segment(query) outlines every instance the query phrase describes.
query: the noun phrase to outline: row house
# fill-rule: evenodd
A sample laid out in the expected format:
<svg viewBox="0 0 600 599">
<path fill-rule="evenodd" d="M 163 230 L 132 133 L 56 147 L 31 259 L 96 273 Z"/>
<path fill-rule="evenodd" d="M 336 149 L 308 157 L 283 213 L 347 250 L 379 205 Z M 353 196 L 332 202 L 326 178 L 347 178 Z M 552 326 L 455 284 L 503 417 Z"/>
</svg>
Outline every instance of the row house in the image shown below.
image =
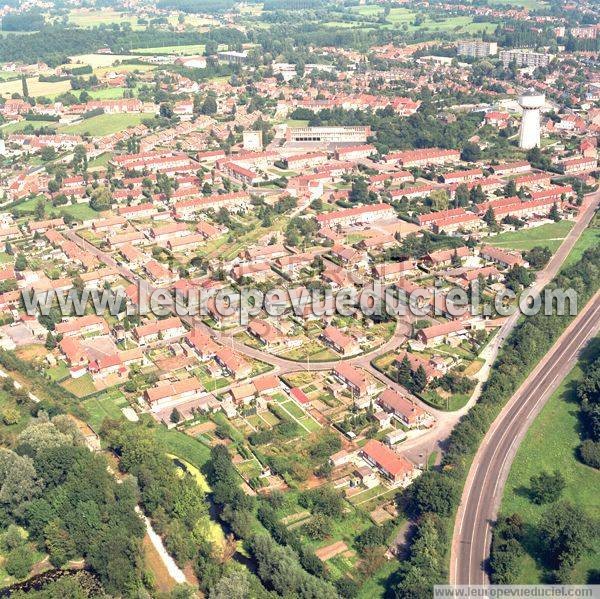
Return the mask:
<svg viewBox="0 0 600 599">
<path fill-rule="evenodd" d="M 120 234 L 112 236 L 110 234 L 105 238 L 111 249 L 118 249 L 126 245 L 137 244 L 141 244 L 145 242 L 146 238 L 141 231 L 131 230 Z"/>
<path fill-rule="evenodd" d="M 413 175 L 408 171 L 393 171 L 395 172 L 383 173 L 372 175 L 369 180 L 370 189 L 380 189 L 384 187 L 386 183 L 393 185 L 401 185 L 401 184 L 414 181 Z"/>
<path fill-rule="evenodd" d="M 340 361 L 333 369 L 333 376 L 343 384 L 348 387 L 355 401 L 355 405 L 359 408 L 364 408 L 370 406 L 370 399 L 377 389 L 377 385 L 361 370 L 344 361 Z"/>
<path fill-rule="evenodd" d="M 198 328 L 196 328 L 187 333 L 184 339 L 184 348 L 188 348 L 187 353 L 193 355 L 203 362 L 214 358 L 219 348 L 218 344 L 207 334 Z"/>
<path fill-rule="evenodd" d="M 468 257 L 470 254 L 469 248 L 465 246 L 461 246 L 457 248 L 445 250 L 440 250 L 427 254 L 423 259 L 424 263 L 431 266 L 436 267 L 450 266 L 453 260 L 457 259 L 461 260 Z"/>
<path fill-rule="evenodd" d="M 351 336 L 343 332 L 335 326 L 328 326 L 323 329 L 320 337 L 324 343 L 335 351 L 343 356 L 347 356 L 355 354 L 360 351 L 360 347 L 356 340 Z"/>
<path fill-rule="evenodd" d="M 248 185 L 255 185 L 265 180 L 265 178 L 252 170 L 234 162 L 226 162 L 220 166 L 220 170 L 226 175 Z"/>
<path fill-rule="evenodd" d="M 445 232 L 446 234 L 450 234 L 462 231 L 469 231 L 483 226 L 483 223 L 477 214 L 467 212 L 463 215 L 458 215 L 460 216 L 435 221 L 433 225 L 433 229 L 435 233 Z"/>
<path fill-rule="evenodd" d="M 360 449 L 360 454 L 367 462 L 375 467 L 387 478 L 395 485 L 408 485 L 414 479 L 415 473 L 415 469 L 411 462 L 404 458 L 375 439 L 371 439 Z"/>
<path fill-rule="evenodd" d="M 135 327 L 133 333 L 134 337 L 140 345 L 146 345 L 161 340 L 170 340 L 181 337 L 187 333 L 186 328 L 178 317 L 170 317 L 165 319 L 156 321 L 148 324 Z"/>
<path fill-rule="evenodd" d="M 371 223 L 379 220 L 396 218 L 396 213 L 392 206 L 384 203 L 373 204 L 326 213 L 317 215 L 317 221 L 322 228 L 327 227 L 332 228 L 338 226 L 345 227 L 361 223 Z"/>
<path fill-rule="evenodd" d="M 518 175 L 525 173 L 531 172 L 531 165 L 527 160 L 523 160 L 521 161 L 513 161 L 513 162 L 494 165 L 491 168 L 494 174 L 503 177 Z"/>
<path fill-rule="evenodd" d="M 235 380 L 246 378 L 252 374 L 252 366 L 243 358 L 232 350 L 226 347 L 220 347 L 215 354 L 215 359 L 220 366 L 231 376 L 233 376 Z"/>
<path fill-rule="evenodd" d="M 597 168 L 597 159 L 594 157 L 574 157 L 576 158 L 571 158 L 560 161 L 558 165 L 561 170 L 564 174 L 570 174 L 587 173 L 593 171 Z"/>
<path fill-rule="evenodd" d="M 415 274 L 419 271 L 415 261 L 411 260 L 404 260 L 406 261 L 391 262 L 375 265 L 373 268 L 373 274 L 375 278 L 386 282 L 396 280 L 404 276 Z"/>
<path fill-rule="evenodd" d="M 441 324 L 433 325 L 419 330 L 416 335 L 417 340 L 429 347 L 434 346 L 457 337 L 463 337 L 467 333 L 466 322 L 459 320 L 455 320 Z"/>
<path fill-rule="evenodd" d="M 58 218 L 40 221 L 33 221 L 26 224 L 31 234 L 37 233 L 41 234 L 45 233 L 47 230 L 61 227 L 65 225 L 63 217 Z"/>
<path fill-rule="evenodd" d="M 153 203 L 145 203 L 141 204 L 128 206 L 118 206 L 118 215 L 130 220 L 143 219 L 148 219 L 152 218 L 158 214 L 158 209 Z"/>
<path fill-rule="evenodd" d="M 311 152 L 313 153 L 308 153 L 293 155 L 286 158 L 285 161 L 288 169 L 293 170 L 303 170 L 314 167 L 320 164 L 326 163 L 328 160 L 328 154 L 325 152 Z"/>
<path fill-rule="evenodd" d="M 415 402 L 409 398 L 402 395 L 396 391 L 388 388 L 382 394 L 379 398 L 378 402 L 382 409 L 387 412 L 393 414 L 405 427 L 412 428 L 422 426 L 431 418 L 429 414 Z"/>
<path fill-rule="evenodd" d="M 483 170 L 479 168 L 472 169 L 452 172 L 443 174 L 442 177 L 443 182 L 447 184 L 456 184 L 467 183 L 483 177 Z"/>
<path fill-rule="evenodd" d="M 88 272 L 82 273 L 79 275 L 83 283 L 86 288 L 101 288 L 107 283 L 112 284 L 116 283 L 120 277 L 120 274 L 117 268 L 109 266 Z"/>
<path fill-rule="evenodd" d="M 169 240 L 174 238 L 183 237 L 191 233 L 184 223 L 170 223 L 157 227 L 152 227 L 149 232 L 150 239 L 158 244 L 164 244 Z"/>
<path fill-rule="evenodd" d="M 55 324 L 55 332 L 64 337 L 84 336 L 86 337 L 98 335 L 107 335 L 109 332 L 109 327 L 106 321 L 103 317 L 91 314 Z"/>
<path fill-rule="evenodd" d="M 177 277 L 172 271 L 152 258 L 144 264 L 143 268 L 146 274 L 155 285 L 162 286 L 166 286 L 175 281 Z"/>
<path fill-rule="evenodd" d="M 336 159 L 342 161 L 355 161 L 367 158 L 375 154 L 377 149 L 371 144 L 359 144 L 361 145 L 356 145 L 341 147 L 336 149 L 334 154 Z"/>
<path fill-rule="evenodd" d="M 92 223 L 92 228 L 94 232 L 101 233 L 114 232 L 118 230 L 123 229 L 127 224 L 127 219 L 123 216 L 114 216 L 106 218 L 94 220 Z"/>
<path fill-rule="evenodd" d="M 204 388 L 201 382 L 194 376 L 174 382 L 162 382 L 148 389 L 144 393 L 144 398 L 154 411 L 166 406 L 184 402 L 200 398 L 204 392 Z"/>
<path fill-rule="evenodd" d="M 488 245 L 484 245 L 480 250 L 480 256 L 484 259 L 501 265 L 506 268 L 511 268 L 515 266 L 525 266 L 526 262 L 520 253 L 516 251 L 509 252 L 500 248 Z"/>
<path fill-rule="evenodd" d="M 206 240 L 204 236 L 199 234 L 191 234 L 180 237 L 176 237 L 167 241 L 167 247 L 170 251 L 177 252 L 191 251 L 197 249 L 200 245 L 204 244 Z"/>
<path fill-rule="evenodd" d="M 384 161 L 387 163 L 399 164 L 406 168 L 413 167 L 420 167 L 434 165 L 441 165 L 460 161 L 460 152 L 457 150 L 448 150 L 437 148 L 430 148 L 428 149 L 403 151 L 391 153 L 385 156 Z"/>
<path fill-rule="evenodd" d="M 192 218 L 201 212 L 211 209 L 217 211 L 223 208 L 231 212 L 239 212 L 248 209 L 250 205 L 250 195 L 246 192 L 243 191 L 224 194 L 219 194 L 178 202 L 174 204 L 174 217 L 185 220 Z"/>
</svg>

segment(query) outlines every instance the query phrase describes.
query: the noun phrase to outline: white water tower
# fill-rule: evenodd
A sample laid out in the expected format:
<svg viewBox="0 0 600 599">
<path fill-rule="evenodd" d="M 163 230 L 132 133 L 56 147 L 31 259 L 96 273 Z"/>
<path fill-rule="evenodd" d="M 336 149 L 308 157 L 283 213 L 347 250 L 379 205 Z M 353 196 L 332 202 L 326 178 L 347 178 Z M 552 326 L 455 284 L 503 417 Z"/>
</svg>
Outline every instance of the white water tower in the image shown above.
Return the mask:
<svg viewBox="0 0 600 599">
<path fill-rule="evenodd" d="M 523 110 L 519 142 L 519 147 L 527 150 L 540 145 L 540 111 L 545 103 L 545 95 L 531 89 L 526 91 L 519 97 L 518 102 Z"/>
</svg>

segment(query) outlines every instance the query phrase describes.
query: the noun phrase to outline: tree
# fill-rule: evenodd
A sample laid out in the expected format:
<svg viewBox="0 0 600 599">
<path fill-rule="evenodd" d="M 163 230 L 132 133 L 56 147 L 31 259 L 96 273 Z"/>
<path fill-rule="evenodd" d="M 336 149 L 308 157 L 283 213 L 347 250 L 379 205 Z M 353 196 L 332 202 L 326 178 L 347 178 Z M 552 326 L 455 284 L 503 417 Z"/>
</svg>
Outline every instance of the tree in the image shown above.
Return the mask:
<svg viewBox="0 0 600 599">
<path fill-rule="evenodd" d="M 6 407 L 2 413 L 2 421 L 7 425 L 12 425 L 17 423 L 20 419 L 21 415 L 19 411 L 15 408 L 10 407 Z"/>
<path fill-rule="evenodd" d="M 565 480 L 561 473 L 556 469 L 553 474 L 543 471 L 539 475 L 535 475 L 530 478 L 530 497 L 533 503 L 540 505 L 546 503 L 550 503 L 558 500 L 566 485 Z"/>
<path fill-rule="evenodd" d="M 34 563 L 34 554 L 30 547 L 26 544 L 22 544 L 8 553 L 4 566 L 8 574 L 15 577 L 17 579 L 22 579 L 27 577 Z"/>
<path fill-rule="evenodd" d="M 164 102 L 159 105 L 159 115 L 164 118 L 171 119 L 173 118 L 174 114 L 173 110 L 173 106 L 169 103 L 168 102 Z"/>
<path fill-rule="evenodd" d="M 414 481 L 412 485 L 407 488 L 408 508 L 411 515 L 418 516 L 431 511 L 441 517 L 446 517 L 451 514 L 454 504 L 454 499 L 457 494 L 457 490 L 453 482 L 438 472 L 428 471 Z"/>
<path fill-rule="evenodd" d="M 208 94 L 205 99 L 201 106 L 200 113 L 204 115 L 213 115 L 217 113 L 218 107 L 216 99 L 214 94 Z"/>
<path fill-rule="evenodd" d="M 49 331 L 46 337 L 45 346 L 45 348 L 51 351 L 52 350 L 57 346 L 56 340 L 54 336 L 50 331 Z"/>
<path fill-rule="evenodd" d="M 443 189 L 436 189 L 431 192 L 429 196 L 433 210 L 438 211 L 447 210 L 449 203 L 448 193 Z"/>
<path fill-rule="evenodd" d="M 40 220 L 44 218 L 45 212 L 45 205 L 43 200 L 39 199 L 35 204 L 34 213 L 36 220 Z"/>
<path fill-rule="evenodd" d="M 590 550 L 597 533 L 595 533 L 595 524 L 585 511 L 580 506 L 565 502 L 559 502 L 552 505 L 542 516 L 539 527 L 539 537 L 550 561 L 554 568 L 564 576 L 568 569 L 572 570 L 583 554 Z"/>
<path fill-rule="evenodd" d="M 524 258 L 532 268 L 539 269 L 544 267 L 549 261 L 552 255 L 551 251 L 548 247 L 544 246 L 535 246 L 530 250 L 522 255 Z"/>
<path fill-rule="evenodd" d="M 170 421 L 175 424 L 177 424 L 181 419 L 181 415 L 179 411 L 174 407 L 170 415 Z"/>
<path fill-rule="evenodd" d="M 558 207 L 556 203 L 554 203 L 551 208 L 547 217 L 555 222 L 559 222 L 561 220 L 561 216 L 559 212 Z"/>
<path fill-rule="evenodd" d="M 506 275 L 505 279 L 506 287 L 516 292 L 520 290 L 523 287 L 528 287 L 534 281 L 534 275 L 526 268 L 520 265 L 514 265 Z"/>
<path fill-rule="evenodd" d="M 455 191 L 454 200 L 455 207 L 463 207 L 469 205 L 469 191 L 468 187 L 464 182 L 458 185 Z"/>
<path fill-rule="evenodd" d="M 586 439 L 580 446 L 578 451 L 581 461 L 585 464 L 593 468 L 600 469 L 600 442 L 596 442 L 590 439 Z"/>
<path fill-rule="evenodd" d="M 463 146 L 461 153 L 461 159 L 466 162 L 477 162 L 481 157 L 481 148 L 475 142 L 469 142 Z"/>
<path fill-rule="evenodd" d="M 25 75 L 21 75 L 22 94 L 25 99 L 29 98 L 28 84 Z"/>
<path fill-rule="evenodd" d="M 399 362 L 397 369 L 397 380 L 398 384 L 406 386 L 410 386 L 412 383 L 412 371 L 410 362 L 407 355 L 404 355 L 403 359 Z"/>
<path fill-rule="evenodd" d="M 250 590 L 250 583 L 247 574 L 245 570 L 236 569 L 223 576 L 209 593 L 209 599 L 245 599 L 251 595 Z"/>
<path fill-rule="evenodd" d="M 427 385 L 427 375 L 425 369 L 421 363 L 417 368 L 412 374 L 412 386 L 415 391 L 418 392 L 422 391 Z"/>
<path fill-rule="evenodd" d="M 492 207 L 490 206 L 486 211 L 484 215 L 483 220 L 490 228 L 494 228 L 498 225 L 497 224 L 495 213 Z"/>
<path fill-rule="evenodd" d="M 507 197 L 512 197 L 516 195 L 517 195 L 517 189 L 515 181 L 511 179 L 504 188 L 504 195 Z"/>
<path fill-rule="evenodd" d="M 89 204 L 92 209 L 99 212 L 104 211 L 110 209 L 112 197 L 109 188 L 105 186 L 100 186 L 93 190 L 91 195 Z"/>
<path fill-rule="evenodd" d="M 57 156 L 57 153 L 53 146 L 44 146 L 41 151 L 40 154 L 42 161 L 47 162 L 49 162 L 55 160 Z"/>
</svg>

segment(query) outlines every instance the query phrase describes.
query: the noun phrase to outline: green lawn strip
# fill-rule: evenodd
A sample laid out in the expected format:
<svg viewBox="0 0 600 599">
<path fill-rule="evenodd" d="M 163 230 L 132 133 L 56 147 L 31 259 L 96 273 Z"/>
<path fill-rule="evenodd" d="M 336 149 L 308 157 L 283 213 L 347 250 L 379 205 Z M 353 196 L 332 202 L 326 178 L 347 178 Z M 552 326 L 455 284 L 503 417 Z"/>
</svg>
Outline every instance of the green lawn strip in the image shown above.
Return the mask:
<svg viewBox="0 0 600 599">
<path fill-rule="evenodd" d="M 525 522 L 526 537 L 523 543 L 529 553 L 522 561 L 522 569 L 517 584 L 535 584 L 543 582 L 543 569 L 535 558 L 541 552 L 540 541 L 535 530 L 542 514 L 548 509 L 548 505 L 537 506 L 528 499 L 527 491 L 530 485 L 530 478 L 544 470 L 550 472 L 558 469 L 565 478 L 566 486 L 561 498 L 581 507 L 596 520 L 600 519 L 600 472 L 579 462 L 576 457 L 576 450 L 582 440 L 579 435 L 578 406 L 574 393 L 576 383 L 583 376 L 580 367 L 576 366 L 552 395 L 528 431 L 519 448 L 509 474 L 501 506 L 501 512 L 507 515 L 517 512 Z M 573 581 L 586 581 L 587 571 L 597 566 L 600 555 L 600 539 L 595 542 L 595 552 L 584 556 L 573 570 Z"/>
<path fill-rule="evenodd" d="M 533 228 L 521 229 L 517 231 L 502 233 L 498 235 L 489 237 L 484 239 L 484 243 L 510 250 L 517 250 L 526 251 L 531 249 L 536 246 L 548 247 L 552 252 L 556 251 L 573 226 L 574 221 L 560 221 Z"/>
<path fill-rule="evenodd" d="M 155 434 L 156 438 L 164 444 L 168 452 L 188 462 L 200 470 L 210 457 L 210 448 L 205 445 L 197 439 L 177 430 L 169 430 L 162 426 L 157 426 Z"/>
</svg>

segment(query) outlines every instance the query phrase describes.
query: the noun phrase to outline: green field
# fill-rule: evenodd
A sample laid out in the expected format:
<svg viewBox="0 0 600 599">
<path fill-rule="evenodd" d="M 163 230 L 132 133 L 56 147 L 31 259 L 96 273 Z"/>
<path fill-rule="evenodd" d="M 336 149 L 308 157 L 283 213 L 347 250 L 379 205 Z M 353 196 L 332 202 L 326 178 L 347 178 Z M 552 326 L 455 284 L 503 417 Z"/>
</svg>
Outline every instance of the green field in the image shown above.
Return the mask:
<svg viewBox="0 0 600 599">
<path fill-rule="evenodd" d="M 185 434 L 177 430 L 169 430 L 165 427 L 161 425 L 156 428 L 156 438 L 162 442 L 169 453 L 173 454 L 190 463 L 200 470 L 210 457 L 210 449 L 205 445 L 196 439 Z"/>
<path fill-rule="evenodd" d="M 528 498 L 526 493 L 531 476 L 545 470 L 550 472 L 557 469 L 564 475 L 567 485 L 561 498 L 581 506 L 596 519 L 600 518 L 600 472 L 582 464 L 574 456 L 580 441 L 578 430 L 579 424 L 577 416 L 578 406 L 574 397 L 573 384 L 582 377 L 581 369 L 576 366 L 549 400 L 527 433 L 517 453 L 509 475 L 501 507 L 502 514 L 519 513 L 525 521 L 526 537 L 524 544 L 533 555 L 540 550 L 535 527 L 541 515 L 548 507 L 534 505 Z M 521 584 L 541 583 L 544 573 L 542 566 L 529 554 L 523 559 L 522 570 L 517 582 Z M 585 555 L 574 570 L 573 582 L 585 583 L 587 571 L 598 566 L 600 555 L 600 542 L 596 541 L 596 554 Z"/>
<path fill-rule="evenodd" d="M 363 21 L 330 21 L 323 24 L 324 26 L 340 28 L 358 28 L 365 29 L 377 27 L 396 29 L 400 28 L 412 33 L 422 30 L 463 33 L 489 32 L 495 30 L 496 24 L 491 22 L 474 22 L 472 17 L 468 16 L 440 17 L 435 17 L 424 16 L 422 22 L 416 24 L 415 18 L 423 16 L 408 8 L 395 7 L 390 10 L 386 18 L 386 24 L 382 25 L 367 20 Z M 384 8 L 374 5 L 352 7 L 352 12 L 371 18 L 382 16 Z"/>
<path fill-rule="evenodd" d="M 106 8 L 102 10 L 74 10 L 69 13 L 69 23 L 82 28 L 90 28 L 103 24 L 120 23 L 118 24 L 129 23 L 134 29 L 137 24 L 137 16 L 125 14 Z"/>
<path fill-rule="evenodd" d="M 125 89 L 124 87 L 120 87 L 110 88 L 111 87 L 97 90 L 92 90 L 88 92 L 90 96 L 94 99 L 122 99 Z"/>
<path fill-rule="evenodd" d="M 192 45 L 175 45 L 158 47 L 142 48 L 137 48 L 132 51 L 138 54 L 164 54 L 187 55 L 202 55 L 205 50 L 205 44 L 194 44 Z M 220 47 L 221 49 L 225 47 L 221 43 Z"/>
<path fill-rule="evenodd" d="M 79 134 L 88 134 L 94 136 L 100 136 L 109 135 L 136 125 L 140 124 L 143 119 L 150 118 L 154 115 L 143 113 L 137 114 L 103 114 L 82 121 L 78 123 L 59 127 L 60 133 Z"/>
<path fill-rule="evenodd" d="M 591 247 L 600 243 L 600 221 L 597 216 L 596 219 L 599 225 L 590 225 L 581 235 L 565 260 L 563 264 L 563 268 L 577 262 L 585 251 Z"/>
<path fill-rule="evenodd" d="M 522 229 L 517 231 L 504 233 L 483 239 L 485 243 L 505 249 L 526 251 L 531 249 L 536 246 L 548 247 L 552 252 L 556 251 L 566 236 L 574 225 L 573 221 L 560 221 L 529 229 Z"/>
</svg>

